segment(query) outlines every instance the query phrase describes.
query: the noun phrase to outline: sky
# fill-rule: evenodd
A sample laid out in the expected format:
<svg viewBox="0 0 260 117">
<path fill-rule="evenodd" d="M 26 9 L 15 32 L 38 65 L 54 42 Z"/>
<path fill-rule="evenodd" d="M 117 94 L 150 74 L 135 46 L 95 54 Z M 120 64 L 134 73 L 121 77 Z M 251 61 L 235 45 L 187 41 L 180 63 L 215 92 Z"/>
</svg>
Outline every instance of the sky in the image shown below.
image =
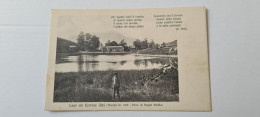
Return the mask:
<svg viewBox="0 0 260 117">
<path fill-rule="evenodd" d="M 118 41 L 122 40 L 121 38 L 125 39 L 125 41 L 129 44 L 127 45 L 132 45 L 132 43 L 135 39 L 139 39 L 142 40 L 146 37 L 149 41 L 153 40 L 156 43 L 168 42 L 172 41 L 177 40 L 177 39 L 179 35 L 173 30 L 175 29 L 163 28 L 156 28 L 155 20 L 152 15 L 145 15 L 143 20 L 140 24 L 144 25 L 144 28 L 134 28 L 136 29 L 127 28 L 125 29 L 113 28 L 113 19 L 111 19 L 111 15 L 107 14 L 101 14 L 103 15 L 98 14 L 92 15 L 94 14 L 88 15 L 81 15 L 75 14 L 77 15 L 63 15 L 58 17 L 58 21 L 57 26 L 58 27 L 57 36 L 71 41 L 76 42 L 77 36 L 81 31 L 85 33 L 88 33 L 97 35 L 100 39 L 101 43 L 103 43 L 103 44 L 109 40 L 112 41 Z"/>
</svg>

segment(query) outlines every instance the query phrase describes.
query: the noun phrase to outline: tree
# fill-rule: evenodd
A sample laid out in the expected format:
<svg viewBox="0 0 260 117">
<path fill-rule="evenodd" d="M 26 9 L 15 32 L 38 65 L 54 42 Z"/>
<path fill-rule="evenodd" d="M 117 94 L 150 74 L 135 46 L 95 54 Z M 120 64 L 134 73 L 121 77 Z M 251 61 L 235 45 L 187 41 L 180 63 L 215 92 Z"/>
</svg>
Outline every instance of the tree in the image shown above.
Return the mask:
<svg viewBox="0 0 260 117">
<path fill-rule="evenodd" d="M 77 40 L 78 46 L 80 51 L 86 51 L 84 50 L 93 51 L 97 51 L 97 48 L 98 50 L 100 44 L 99 37 L 98 37 L 94 35 L 92 35 L 89 33 L 84 34 L 84 32 L 80 32 L 80 34 L 78 36 Z"/>
<path fill-rule="evenodd" d="M 109 45 L 110 46 L 118 46 L 118 43 L 116 41 L 112 41 Z"/>
<path fill-rule="evenodd" d="M 97 51 L 99 47 L 100 44 L 99 37 L 98 37 L 94 35 L 93 35 L 90 40 L 89 43 L 89 45 L 88 50 L 93 51 Z"/>
<path fill-rule="evenodd" d="M 129 51 L 129 46 L 128 48 L 126 41 L 125 43 L 124 39 L 122 39 L 119 44 L 119 45 L 124 47 L 124 51 Z"/>
<path fill-rule="evenodd" d="M 148 41 L 146 37 L 144 40 L 144 41 L 141 42 L 142 46 L 141 48 L 144 49 L 148 48 Z"/>
<path fill-rule="evenodd" d="M 166 43 L 164 41 L 161 46 L 162 47 L 166 47 Z"/>
<path fill-rule="evenodd" d="M 124 47 L 128 45 L 127 44 L 124 40 L 125 39 L 122 39 L 119 44 L 119 45 Z"/>
<path fill-rule="evenodd" d="M 80 32 L 80 33 L 77 38 L 77 43 L 80 50 L 80 51 L 84 51 L 85 49 L 85 42 L 84 44 L 85 40 L 84 32 Z"/>
<path fill-rule="evenodd" d="M 142 44 L 140 40 L 138 39 L 136 39 L 133 43 L 133 44 L 135 47 L 135 48 L 140 50 L 142 46 Z"/>
<path fill-rule="evenodd" d="M 93 36 L 89 33 L 86 33 L 85 35 L 85 39 L 84 44 L 85 50 L 89 50 L 90 47 L 91 49 L 90 45 L 90 41 L 92 37 Z"/>
<path fill-rule="evenodd" d="M 110 41 L 109 39 L 105 45 L 108 46 L 118 46 L 118 43 L 115 41 L 110 42 Z"/>
<path fill-rule="evenodd" d="M 85 36 L 86 41 L 89 41 L 92 37 L 93 36 L 89 33 L 86 33 Z"/>
<path fill-rule="evenodd" d="M 155 45 L 156 50 L 157 49 L 159 49 L 159 45 L 160 46 L 157 42 Z"/>
<path fill-rule="evenodd" d="M 152 39 L 150 43 L 149 42 L 149 47 L 152 48 L 156 47 L 155 46 L 155 43 Z"/>
<path fill-rule="evenodd" d="M 105 45 L 105 46 L 109 46 L 111 42 L 110 41 L 109 39 L 106 44 Z"/>
</svg>

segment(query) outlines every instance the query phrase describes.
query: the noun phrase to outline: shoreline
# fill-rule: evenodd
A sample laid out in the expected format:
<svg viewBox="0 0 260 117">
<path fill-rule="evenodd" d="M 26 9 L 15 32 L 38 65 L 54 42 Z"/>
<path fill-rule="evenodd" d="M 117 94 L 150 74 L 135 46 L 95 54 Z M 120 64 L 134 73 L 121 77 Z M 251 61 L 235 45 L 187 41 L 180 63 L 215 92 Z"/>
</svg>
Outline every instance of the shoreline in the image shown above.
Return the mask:
<svg viewBox="0 0 260 117">
<path fill-rule="evenodd" d="M 158 54 L 139 54 L 128 52 L 116 52 L 110 53 L 96 52 L 86 52 L 82 53 L 56 53 L 56 55 L 65 55 L 70 56 L 85 55 L 123 55 L 132 54 L 136 56 L 148 56 L 152 57 L 150 56 L 154 57 L 152 56 L 157 57 L 178 57 L 178 55 L 174 55 L 170 54 L 172 55 Z"/>
<path fill-rule="evenodd" d="M 179 57 L 176 55 L 168 55 L 154 54 L 135 54 L 135 56 L 143 56 L 156 57 Z"/>
<path fill-rule="evenodd" d="M 111 53 L 97 52 L 85 52 L 83 53 L 69 53 L 69 56 L 82 55 L 123 55 L 130 54 L 132 53 L 124 52 L 115 52 Z"/>
</svg>

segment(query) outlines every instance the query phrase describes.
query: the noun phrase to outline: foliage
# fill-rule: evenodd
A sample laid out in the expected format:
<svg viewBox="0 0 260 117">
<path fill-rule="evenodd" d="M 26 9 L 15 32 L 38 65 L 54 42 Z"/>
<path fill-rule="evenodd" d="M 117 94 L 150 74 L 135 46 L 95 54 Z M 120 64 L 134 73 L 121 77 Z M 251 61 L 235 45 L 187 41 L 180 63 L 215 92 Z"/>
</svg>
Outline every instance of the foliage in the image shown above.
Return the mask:
<svg viewBox="0 0 260 117">
<path fill-rule="evenodd" d="M 100 44 L 99 37 L 98 37 L 94 35 L 92 35 L 89 33 L 84 34 L 84 32 L 80 32 L 80 34 L 79 34 L 77 39 L 78 47 L 79 47 L 81 51 L 97 51 L 99 47 Z"/>
<path fill-rule="evenodd" d="M 141 50 L 142 48 L 142 44 L 140 40 L 138 39 L 137 39 L 133 42 L 133 46 L 134 45 L 136 49 Z"/>
<path fill-rule="evenodd" d="M 118 43 L 116 41 L 112 41 L 109 45 L 108 43 L 108 46 L 118 46 Z"/>
<path fill-rule="evenodd" d="M 78 34 L 77 43 L 80 50 L 85 50 L 85 39 L 84 32 L 80 32 L 79 36 Z"/>
<path fill-rule="evenodd" d="M 122 39 L 119 44 L 119 45 L 124 47 L 124 51 L 129 51 L 130 50 L 128 46 L 127 45 L 127 44 L 124 39 Z"/>
<path fill-rule="evenodd" d="M 110 42 L 110 41 L 109 39 L 105 45 L 108 46 L 118 46 L 119 44 L 115 41 Z"/>
<path fill-rule="evenodd" d="M 150 48 L 156 48 L 156 45 L 159 46 L 159 44 L 155 44 L 155 43 L 152 39 L 149 43 L 147 38 L 146 37 L 143 41 L 142 41 L 138 39 L 136 39 L 133 43 L 133 44 L 137 50 L 141 50 L 145 49 L 149 47 Z"/>
<path fill-rule="evenodd" d="M 141 49 L 145 49 L 148 48 L 148 41 L 146 37 L 141 43 L 142 47 L 141 45 Z"/>
<path fill-rule="evenodd" d="M 124 39 L 122 39 L 119 44 L 119 45 L 124 47 L 128 45 L 127 44 Z"/>
<path fill-rule="evenodd" d="M 94 35 L 93 35 L 89 42 L 88 41 L 89 45 L 88 43 L 89 46 L 87 46 L 88 48 L 87 49 L 91 51 L 97 51 L 98 48 L 100 44 L 99 37 L 98 37 Z"/>
<path fill-rule="evenodd" d="M 142 70 L 140 73 L 140 70 L 136 70 L 104 71 L 96 71 L 78 72 L 56 73 L 55 74 L 54 100 L 54 102 L 113 102 L 112 95 L 112 76 L 114 72 L 117 72 L 121 82 L 120 93 L 121 97 L 121 101 L 127 102 L 142 101 L 178 101 L 178 97 L 177 95 L 179 90 L 178 87 L 178 80 L 177 71 L 170 71 L 158 81 L 150 81 L 146 88 L 144 85 L 144 78 L 160 72 L 160 69 L 155 69 L 151 70 Z"/>
<path fill-rule="evenodd" d="M 109 46 L 110 44 L 110 40 L 108 40 L 106 44 L 105 42 L 105 46 Z"/>
<path fill-rule="evenodd" d="M 155 46 L 155 43 L 152 39 L 150 43 L 149 42 L 149 47 L 152 48 L 156 47 Z"/>
<path fill-rule="evenodd" d="M 177 50 L 173 50 L 169 52 L 169 49 L 171 48 L 167 47 L 164 47 L 160 48 L 156 48 L 158 49 L 154 48 L 155 49 L 150 48 L 144 49 L 139 52 L 141 54 L 149 54 L 164 55 L 177 55 Z"/>
</svg>

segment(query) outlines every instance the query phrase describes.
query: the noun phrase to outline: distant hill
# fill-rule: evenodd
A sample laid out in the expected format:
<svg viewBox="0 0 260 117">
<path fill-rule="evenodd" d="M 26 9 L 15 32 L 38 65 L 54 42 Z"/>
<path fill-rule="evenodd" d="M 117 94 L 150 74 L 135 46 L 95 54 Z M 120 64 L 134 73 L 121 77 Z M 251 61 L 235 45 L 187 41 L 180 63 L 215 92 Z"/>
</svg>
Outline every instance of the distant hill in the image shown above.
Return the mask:
<svg viewBox="0 0 260 117">
<path fill-rule="evenodd" d="M 128 46 L 133 45 L 133 41 L 137 39 L 130 37 L 128 37 L 118 32 L 114 31 L 107 31 L 105 32 L 89 32 L 89 33 L 98 37 L 99 37 L 101 43 L 104 44 L 109 40 L 112 42 L 113 41 L 115 41 L 119 43 L 123 38 L 127 43 Z M 66 40 L 69 40 L 73 42 L 77 42 L 77 39 L 78 35 L 72 35 L 68 37 L 66 37 Z M 84 33 L 88 33 L 88 32 L 87 32 Z"/>
<path fill-rule="evenodd" d="M 109 40 L 112 42 L 113 41 L 115 41 L 119 43 L 123 38 L 124 40 L 127 44 L 128 46 L 133 45 L 133 41 L 136 40 L 135 38 L 127 37 L 120 33 L 115 31 L 106 31 L 108 32 L 93 33 L 91 33 L 99 37 L 100 37 L 100 42 L 104 44 Z"/>
<path fill-rule="evenodd" d="M 77 46 L 77 43 L 71 41 L 61 38 L 58 37 L 57 40 L 57 49 L 56 47 L 57 51 L 56 49 L 57 53 L 65 53 L 69 52 L 69 46 Z"/>
</svg>

